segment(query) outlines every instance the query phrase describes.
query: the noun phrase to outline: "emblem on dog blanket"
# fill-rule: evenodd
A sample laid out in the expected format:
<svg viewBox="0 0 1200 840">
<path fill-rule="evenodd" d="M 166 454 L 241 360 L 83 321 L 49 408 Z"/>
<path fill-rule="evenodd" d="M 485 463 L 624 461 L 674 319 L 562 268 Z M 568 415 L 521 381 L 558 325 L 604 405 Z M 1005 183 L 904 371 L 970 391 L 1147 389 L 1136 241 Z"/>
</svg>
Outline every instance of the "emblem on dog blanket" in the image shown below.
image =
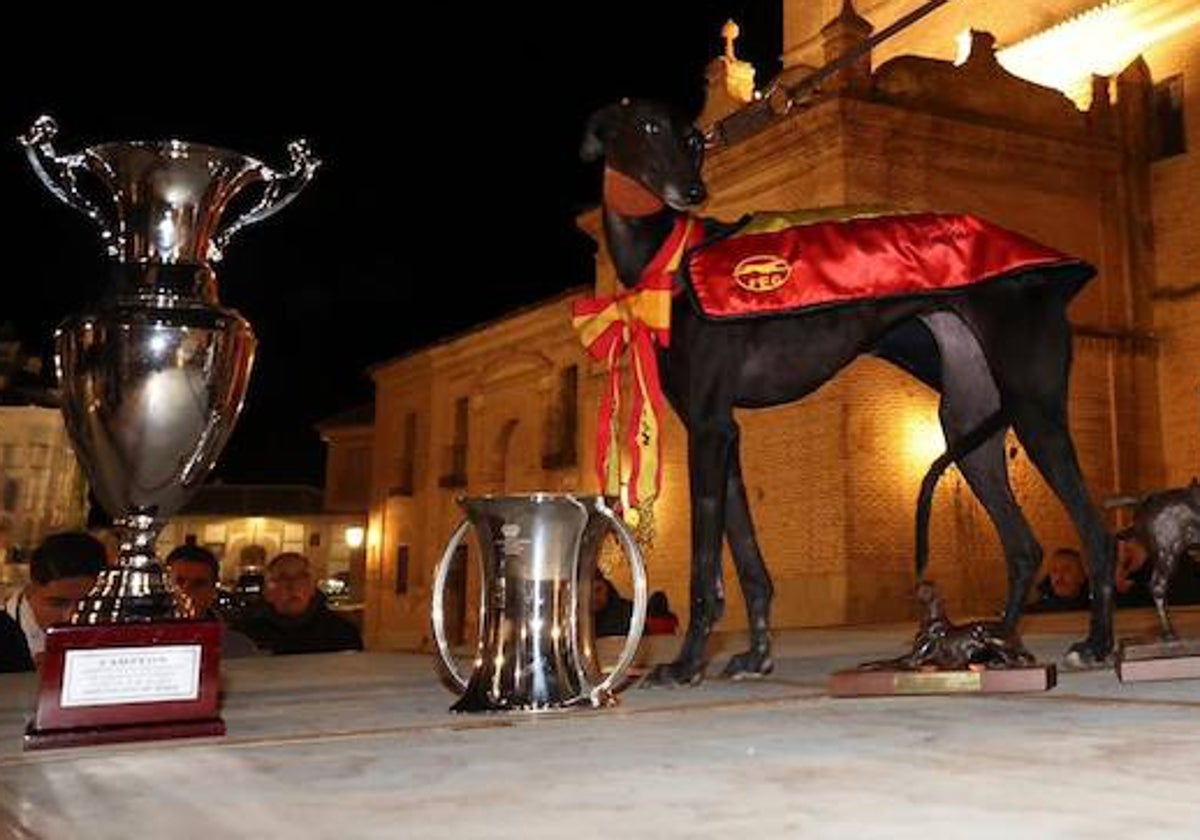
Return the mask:
<svg viewBox="0 0 1200 840">
<path fill-rule="evenodd" d="M 701 314 L 714 319 L 754 317 L 790 313 L 812 307 L 956 290 L 1020 271 L 1079 264 L 1079 260 L 971 215 L 920 212 L 906 213 L 878 208 L 830 208 L 799 213 L 753 214 L 731 234 L 699 245 L 686 258 L 687 281 Z"/>
<path fill-rule="evenodd" d="M 732 273 L 733 280 L 744 290 L 753 293 L 765 293 L 774 291 L 787 283 L 791 273 L 791 264 L 781 257 L 773 255 L 757 255 L 743 260 L 737 264 Z"/>
</svg>

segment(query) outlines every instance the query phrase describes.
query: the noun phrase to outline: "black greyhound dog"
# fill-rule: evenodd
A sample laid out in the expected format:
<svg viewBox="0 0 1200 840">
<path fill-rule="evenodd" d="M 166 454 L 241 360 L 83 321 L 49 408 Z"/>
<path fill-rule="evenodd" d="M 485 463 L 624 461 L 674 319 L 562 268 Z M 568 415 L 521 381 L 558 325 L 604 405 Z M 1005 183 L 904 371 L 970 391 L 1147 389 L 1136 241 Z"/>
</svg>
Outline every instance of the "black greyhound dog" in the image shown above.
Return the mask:
<svg viewBox="0 0 1200 840">
<path fill-rule="evenodd" d="M 1071 357 L 1071 334 L 1066 305 L 1093 272 L 1086 266 L 1074 280 L 1048 279 L 1030 271 L 946 295 L 894 297 L 806 311 L 802 314 L 746 321 L 715 321 L 702 318 L 686 294 L 673 299 L 670 346 L 657 351 L 663 391 L 688 431 L 692 533 L 689 625 L 677 659 L 648 675 L 650 684 L 693 684 L 704 677 L 706 638 L 723 613 L 721 538 L 728 540 L 748 612 L 751 648 L 733 657 L 723 675 L 736 678 L 766 675 L 772 670 L 769 611 L 773 587 L 758 546 L 742 474 L 734 409 L 776 406 L 804 398 L 863 353 L 873 353 L 905 369 L 941 393 L 940 419 L 949 448 L 926 482 L 930 494 L 939 469 L 954 460 L 997 529 L 1007 562 L 1009 590 L 1003 620 L 1014 628 L 1041 557 L 1041 548 L 1012 494 L 1005 461 L 1004 432 L 1011 425 L 1037 467 L 1070 514 L 1089 559 L 1092 610 L 1088 637 L 1072 646 L 1068 658 L 1081 665 L 1105 661 L 1112 649 L 1115 546 L 1087 493 L 1067 423 L 1067 388 Z M 701 174 L 706 141 L 691 123 L 659 103 L 622 101 L 591 116 L 581 151 L 584 160 L 605 160 L 604 233 L 621 284 L 634 288 L 682 215 L 701 205 L 708 195 Z M 700 219 L 707 234 L 720 235 L 731 227 L 714 219 Z"/>
</svg>

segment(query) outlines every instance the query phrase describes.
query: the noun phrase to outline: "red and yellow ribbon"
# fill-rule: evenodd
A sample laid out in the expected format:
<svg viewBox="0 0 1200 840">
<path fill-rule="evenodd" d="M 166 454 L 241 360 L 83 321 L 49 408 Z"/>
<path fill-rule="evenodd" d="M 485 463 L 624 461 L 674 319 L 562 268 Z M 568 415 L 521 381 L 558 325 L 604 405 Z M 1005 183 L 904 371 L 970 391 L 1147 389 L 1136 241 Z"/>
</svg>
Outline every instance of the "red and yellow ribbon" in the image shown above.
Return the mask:
<svg viewBox="0 0 1200 840">
<path fill-rule="evenodd" d="M 647 266 L 637 287 L 616 295 L 579 301 L 574 305 L 573 324 L 591 357 L 607 363 L 609 379 L 598 417 L 596 465 L 603 494 L 621 500 L 621 452 L 613 446 L 618 436 L 622 389 L 621 368 L 624 355 L 629 354 L 634 386 L 627 440 L 630 468 L 628 480 L 628 504 L 624 510 L 625 519 L 636 525 L 639 518 L 646 520 L 660 491 L 662 467 L 660 433 L 665 404 L 658 373 L 656 348 L 669 346 L 673 278 L 686 251 L 698 244 L 704 232 L 692 217 L 681 217 L 653 260 Z"/>
</svg>

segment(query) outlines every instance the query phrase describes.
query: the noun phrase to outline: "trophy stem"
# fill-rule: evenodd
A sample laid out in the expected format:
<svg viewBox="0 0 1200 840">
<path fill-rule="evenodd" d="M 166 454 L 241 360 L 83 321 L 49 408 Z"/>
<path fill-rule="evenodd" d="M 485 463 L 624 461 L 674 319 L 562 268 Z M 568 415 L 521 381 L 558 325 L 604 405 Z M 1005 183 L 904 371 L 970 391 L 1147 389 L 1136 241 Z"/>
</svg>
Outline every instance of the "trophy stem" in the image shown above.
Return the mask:
<svg viewBox="0 0 1200 840">
<path fill-rule="evenodd" d="M 113 520 L 118 542 L 118 565 L 101 573 L 91 591 L 77 604 L 70 623 L 88 625 L 130 623 L 192 617 L 193 609 L 188 599 L 172 587 L 154 553 L 154 547 L 159 533 L 165 523 L 148 511 L 139 511 Z"/>
<path fill-rule="evenodd" d="M 149 567 L 157 564 L 154 549 L 159 533 L 166 523 L 155 518 L 153 509 L 135 512 L 116 518 L 113 525 L 118 545 L 118 563 L 120 567 L 130 570 L 145 570 Z"/>
</svg>

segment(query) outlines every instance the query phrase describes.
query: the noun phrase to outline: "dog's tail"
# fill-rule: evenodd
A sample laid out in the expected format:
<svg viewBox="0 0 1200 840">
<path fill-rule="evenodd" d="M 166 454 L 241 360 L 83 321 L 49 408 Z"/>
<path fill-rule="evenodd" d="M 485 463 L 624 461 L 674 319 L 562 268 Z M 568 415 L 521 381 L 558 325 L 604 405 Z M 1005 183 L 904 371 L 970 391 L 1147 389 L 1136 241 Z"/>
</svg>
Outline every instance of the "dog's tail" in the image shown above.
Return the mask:
<svg viewBox="0 0 1200 840">
<path fill-rule="evenodd" d="M 917 581 L 923 580 L 928 561 L 929 538 L 928 533 L 933 493 L 942 474 L 949 466 L 971 453 L 994 435 L 1008 426 L 1007 412 L 1001 407 L 949 446 L 945 452 L 933 461 L 923 479 L 918 496 L 916 523 L 915 558 Z"/>
</svg>

